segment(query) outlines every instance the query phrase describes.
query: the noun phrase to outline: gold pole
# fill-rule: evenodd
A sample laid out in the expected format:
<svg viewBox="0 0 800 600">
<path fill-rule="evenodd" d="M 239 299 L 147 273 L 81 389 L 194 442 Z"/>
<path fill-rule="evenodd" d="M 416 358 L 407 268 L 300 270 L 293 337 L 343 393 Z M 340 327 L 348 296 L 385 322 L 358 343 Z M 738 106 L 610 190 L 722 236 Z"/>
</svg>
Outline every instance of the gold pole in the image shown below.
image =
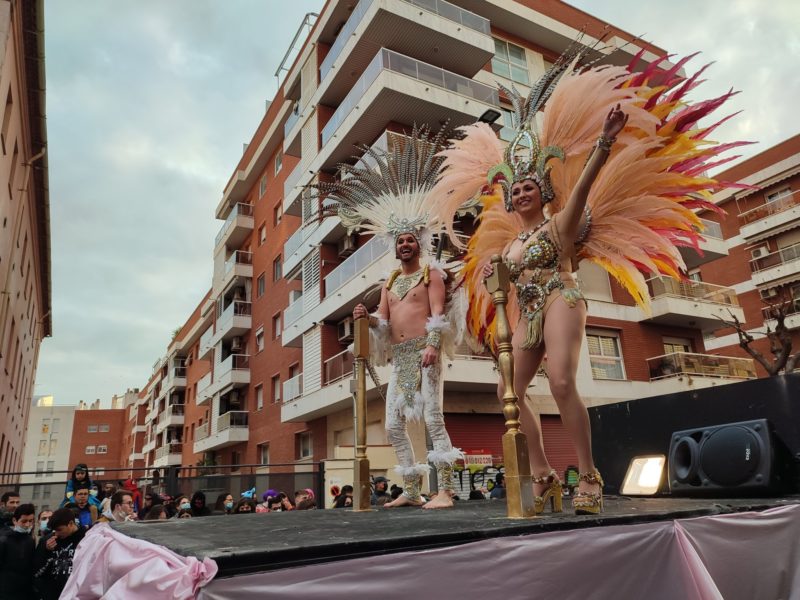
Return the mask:
<svg viewBox="0 0 800 600">
<path fill-rule="evenodd" d="M 354 470 L 354 496 L 353 511 L 371 511 L 370 501 L 372 492 L 371 488 L 369 462 L 366 453 L 367 444 L 366 437 L 366 413 L 367 409 L 366 384 L 366 362 L 369 356 L 369 318 L 358 318 L 354 324 L 354 348 L 356 383 L 355 398 L 355 447 Z"/>
<path fill-rule="evenodd" d="M 520 431 L 519 410 L 513 384 L 514 370 L 510 327 L 506 310 L 508 299 L 509 277 L 508 269 L 499 255 L 494 255 L 491 260 L 493 267 L 493 274 L 484 281 L 496 308 L 497 322 L 496 338 L 498 351 L 498 367 L 504 388 L 503 409 L 507 431 L 502 438 L 503 446 L 507 503 L 507 514 L 509 518 L 535 518 L 533 490 L 526 435 Z"/>
</svg>

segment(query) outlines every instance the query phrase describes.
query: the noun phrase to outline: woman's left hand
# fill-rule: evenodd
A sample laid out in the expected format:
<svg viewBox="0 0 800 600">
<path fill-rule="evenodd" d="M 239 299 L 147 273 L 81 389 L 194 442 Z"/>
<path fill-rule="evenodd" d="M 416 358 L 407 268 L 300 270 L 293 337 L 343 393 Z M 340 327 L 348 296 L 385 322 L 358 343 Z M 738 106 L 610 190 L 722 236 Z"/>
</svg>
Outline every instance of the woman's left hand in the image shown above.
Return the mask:
<svg viewBox="0 0 800 600">
<path fill-rule="evenodd" d="M 628 120 L 628 115 L 621 110 L 620 104 L 617 104 L 616 107 L 612 108 L 607 115 L 603 127 L 603 137 L 610 139 L 614 139 L 625 126 Z"/>
</svg>

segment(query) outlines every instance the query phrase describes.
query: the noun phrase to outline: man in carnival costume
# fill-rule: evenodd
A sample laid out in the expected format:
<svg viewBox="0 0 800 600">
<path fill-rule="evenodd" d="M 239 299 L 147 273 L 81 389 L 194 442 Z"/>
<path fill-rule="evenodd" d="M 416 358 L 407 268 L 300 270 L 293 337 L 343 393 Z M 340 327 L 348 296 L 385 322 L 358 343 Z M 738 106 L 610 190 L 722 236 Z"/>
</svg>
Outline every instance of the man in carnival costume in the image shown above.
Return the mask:
<svg viewBox="0 0 800 600">
<path fill-rule="evenodd" d="M 442 134 L 430 138 L 426 130 L 414 129 L 411 136 L 384 154 L 363 147 L 377 167 L 343 165 L 344 181 L 316 186 L 320 193 L 337 203 L 339 217 L 350 230 L 359 229 L 382 237 L 393 246 L 400 263 L 381 287 L 380 303 L 374 314 L 369 315 L 364 304 L 356 305 L 353 318 L 369 317 L 371 361 L 374 365 L 393 364 L 386 399 L 386 432 L 400 462 L 394 469 L 403 479 L 403 494 L 384 507 L 419 506 L 426 508 L 444 508 L 453 506 L 453 463 L 464 455 L 452 445 L 444 424 L 442 405 L 441 352 L 451 355 L 457 340 L 456 326 L 464 319 L 450 313 L 463 313 L 462 294 L 452 299 L 448 289 L 448 274 L 436 260 L 423 264 L 423 254 L 431 249 L 432 229 L 436 224 L 430 213 L 429 191 L 435 183 L 441 160 L 434 155 L 441 147 Z M 437 469 L 439 491 L 431 501 L 424 503 L 420 494 L 422 479 L 429 469 L 429 465 L 416 461 L 407 429 L 407 421 L 424 419 L 433 447 L 427 458 Z"/>
</svg>

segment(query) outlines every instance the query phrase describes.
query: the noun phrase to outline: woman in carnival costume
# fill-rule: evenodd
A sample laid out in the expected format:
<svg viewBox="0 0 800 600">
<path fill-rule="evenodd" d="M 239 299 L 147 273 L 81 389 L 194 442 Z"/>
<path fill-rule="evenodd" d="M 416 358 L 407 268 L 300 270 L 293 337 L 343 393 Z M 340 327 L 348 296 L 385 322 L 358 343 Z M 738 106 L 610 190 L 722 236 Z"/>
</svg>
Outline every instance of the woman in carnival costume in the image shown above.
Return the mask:
<svg viewBox="0 0 800 600">
<path fill-rule="evenodd" d="M 632 71 L 641 54 L 627 67 L 579 63 L 594 49 L 576 42 L 534 85 L 526 99 L 514 89 L 500 88 L 514 106 L 515 136 L 506 148 L 487 124 L 479 123 L 461 128 L 461 136 L 443 152 L 443 174 L 433 191 L 440 218 L 454 242 L 453 223 L 458 208 L 478 195 L 482 206 L 478 229 L 469 242 L 462 277 L 470 300 L 467 321 L 468 341 L 495 352 L 495 310 L 482 281 L 492 273 L 491 257 L 499 253 L 508 267 L 514 293 L 510 294 L 508 314 L 513 329 L 514 385 L 520 404 L 522 428 L 528 439 L 536 512 L 542 512 L 549 499 L 553 510 L 561 511 L 562 483 L 544 453 L 540 424 L 525 393 L 545 357 L 550 389 L 578 455 L 580 485 L 572 503 L 577 514 L 595 514 L 601 512 L 603 480 L 593 461 L 589 415 L 577 392 L 576 373 L 588 310 L 575 273 L 583 258 L 601 266 L 617 279 L 645 311 L 649 311 L 649 296 L 644 273 L 685 279 L 685 265 L 678 251 L 679 245 L 698 249 L 703 224 L 692 209 L 720 210 L 709 201 L 713 192 L 730 185 L 706 176 L 706 170 L 736 157 L 712 161 L 720 152 L 742 143 L 718 144 L 706 138 L 718 124 L 700 128 L 698 121 L 720 106 L 732 93 L 692 105 L 684 96 L 698 84 L 701 71 L 686 79 L 678 74 L 689 57 L 664 70 L 659 59 L 638 74 Z"/>
</svg>

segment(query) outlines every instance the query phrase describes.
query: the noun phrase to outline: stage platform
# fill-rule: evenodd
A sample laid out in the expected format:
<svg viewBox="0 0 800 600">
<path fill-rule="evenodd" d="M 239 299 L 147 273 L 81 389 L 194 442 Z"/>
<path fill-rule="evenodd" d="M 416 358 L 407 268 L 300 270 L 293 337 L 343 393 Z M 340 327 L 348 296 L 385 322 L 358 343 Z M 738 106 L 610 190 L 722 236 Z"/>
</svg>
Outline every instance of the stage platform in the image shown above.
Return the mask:
<svg viewBox="0 0 800 600">
<path fill-rule="evenodd" d="M 800 497 L 732 499 L 716 498 L 642 498 L 605 497 L 605 510 L 600 516 L 577 516 L 572 513 L 570 501 L 565 497 L 564 512 L 553 514 L 548 511 L 534 519 L 517 520 L 506 518 L 505 500 L 458 501 L 452 510 L 424 510 L 417 508 L 378 509 L 367 512 L 354 512 L 349 509 L 337 509 L 207 517 L 174 521 L 122 524 L 114 527 L 121 533 L 168 548 L 180 555 L 214 559 L 219 569 L 216 578 L 399 552 L 415 551 L 454 546 L 486 539 L 590 528 L 651 523 L 767 509 L 800 503 Z"/>
</svg>

